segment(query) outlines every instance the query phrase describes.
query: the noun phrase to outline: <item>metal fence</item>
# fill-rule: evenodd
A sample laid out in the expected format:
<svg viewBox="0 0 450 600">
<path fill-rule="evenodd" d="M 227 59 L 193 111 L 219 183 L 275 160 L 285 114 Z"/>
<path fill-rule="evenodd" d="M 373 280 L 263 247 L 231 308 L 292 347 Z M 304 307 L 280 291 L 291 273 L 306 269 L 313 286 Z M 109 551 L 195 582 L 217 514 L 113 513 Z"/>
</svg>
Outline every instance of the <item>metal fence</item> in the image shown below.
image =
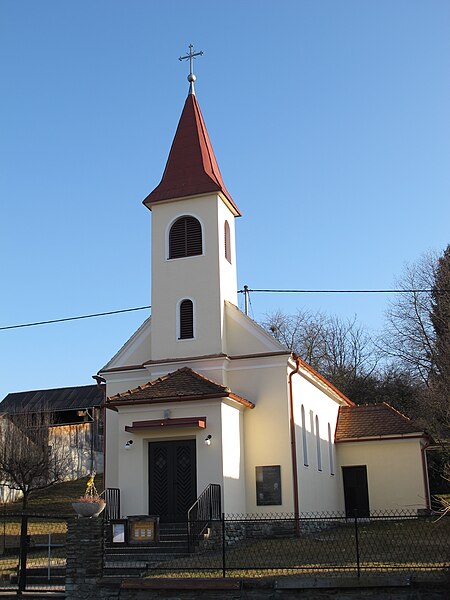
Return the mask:
<svg viewBox="0 0 450 600">
<path fill-rule="evenodd" d="M 205 576 L 226 577 L 248 577 L 292 575 L 333 576 L 391 573 L 400 574 L 427 573 L 430 577 L 437 576 L 450 568 L 450 516 L 422 515 L 401 512 L 372 514 L 362 519 L 356 514 L 351 518 L 337 514 L 303 515 L 296 520 L 290 516 L 257 517 L 229 516 L 210 522 L 196 548 L 187 545 L 187 532 L 180 527 L 171 534 L 169 529 L 162 530 L 158 541 L 138 547 L 114 548 L 112 543 L 106 549 L 105 574 L 119 574 L 131 569 L 135 575 L 193 577 Z"/>
<path fill-rule="evenodd" d="M 5 514 L 0 516 L 0 590 L 55 590 L 64 589 L 66 556 L 65 550 L 67 526 L 67 518 L 39 515 L 13 514 Z"/>
<path fill-rule="evenodd" d="M 251 577 L 292 575 L 331 576 L 379 574 L 384 573 L 406 574 L 425 573 L 430 577 L 437 576 L 450 569 L 450 516 L 400 513 L 377 513 L 365 518 L 351 517 L 336 514 L 302 515 L 298 520 L 289 515 L 248 516 L 230 515 L 211 521 L 204 527 L 202 536 L 194 546 L 188 544 L 188 529 L 186 523 L 162 524 L 155 540 L 141 544 L 114 544 L 107 536 L 104 569 L 104 575 L 166 577 Z M 34 515 L 5 515 L 0 516 L 0 590 L 53 590 L 64 589 L 65 577 L 67 519 Z"/>
</svg>

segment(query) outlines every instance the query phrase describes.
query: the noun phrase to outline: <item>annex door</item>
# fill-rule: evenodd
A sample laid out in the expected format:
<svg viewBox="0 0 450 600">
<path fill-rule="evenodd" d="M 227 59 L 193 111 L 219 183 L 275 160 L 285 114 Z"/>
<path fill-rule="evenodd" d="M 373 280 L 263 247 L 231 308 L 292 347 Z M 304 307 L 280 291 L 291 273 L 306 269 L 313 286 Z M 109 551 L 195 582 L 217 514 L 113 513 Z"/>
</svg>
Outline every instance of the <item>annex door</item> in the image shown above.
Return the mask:
<svg viewBox="0 0 450 600">
<path fill-rule="evenodd" d="M 362 466 L 342 467 L 346 517 L 353 517 L 356 509 L 358 517 L 369 517 L 369 501 L 367 475 L 367 470 L 366 465 Z"/>
<path fill-rule="evenodd" d="M 185 521 L 188 510 L 195 501 L 197 496 L 196 491 L 196 449 L 195 440 L 178 440 L 174 441 L 154 442 L 149 443 L 149 515 L 159 515 L 161 522 L 168 522 Z"/>
</svg>

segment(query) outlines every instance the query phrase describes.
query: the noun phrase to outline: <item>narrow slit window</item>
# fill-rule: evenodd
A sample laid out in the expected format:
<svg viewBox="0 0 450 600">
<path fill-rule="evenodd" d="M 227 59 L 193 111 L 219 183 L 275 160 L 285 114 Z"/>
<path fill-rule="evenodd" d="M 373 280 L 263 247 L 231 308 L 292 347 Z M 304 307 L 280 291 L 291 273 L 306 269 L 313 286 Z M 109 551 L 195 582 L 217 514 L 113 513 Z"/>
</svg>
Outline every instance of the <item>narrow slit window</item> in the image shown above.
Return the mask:
<svg viewBox="0 0 450 600">
<path fill-rule="evenodd" d="M 179 339 L 189 339 L 194 337 L 193 303 L 190 299 L 185 299 L 180 303 L 179 312 Z"/>
<path fill-rule="evenodd" d="M 303 462 L 304 466 L 308 466 L 308 455 L 307 436 L 306 425 L 305 414 L 305 410 L 303 404 L 301 407 L 301 414 L 302 436 L 302 440 L 303 458 Z"/>
<path fill-rule="evenodd" d="M 329 461 L 330 475 L 334 475 L 335 474 L 334 461 L 333 446 L 331 434 L 331 426 L 329 422 L 328 425 L 328 443 Z"/>
<path fill-rule="evenodd" d="M 317 467 L 318 471 L 322 471 L 322 466 L 321 445 L 320 435 L 319 424 L 319 419 L 317 415 L 316 414 L 315 421 L 315 429 L 316 439 L 317 461 Z"/>
<path fill-rule="evenodd" d="M 190 256 L 201 255 L 203 251 L 202 244 L 202 230 L 200 222 L 194 217 L 190 216 L 185 216 L 176 220 L 172 226 L 169 233 L 169 259 L 181 258 Z"/>
<path fill-rule="evenodd" d="M 231 262 L 231 257 L 230 236 L 230 227 L 228 221 L 225 221 L 224 228 L 224 239 L 225 255 L 226 261 L 227 259 L 230 264 Z"/>
</svg>

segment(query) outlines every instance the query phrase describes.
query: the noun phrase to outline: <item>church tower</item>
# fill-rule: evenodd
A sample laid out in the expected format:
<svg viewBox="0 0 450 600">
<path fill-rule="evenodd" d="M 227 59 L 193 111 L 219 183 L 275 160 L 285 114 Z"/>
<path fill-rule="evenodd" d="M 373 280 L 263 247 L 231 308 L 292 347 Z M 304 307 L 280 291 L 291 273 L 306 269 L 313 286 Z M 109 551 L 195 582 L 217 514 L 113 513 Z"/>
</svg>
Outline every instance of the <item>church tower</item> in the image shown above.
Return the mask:
<svg viewBox="0 0 450 600">
<path fill-rule="evenodd" d="M 143 201 L 152 212 L 152 308 L 150 361 L 216 355 L 226 352 L 224 333 L 224 312 L 225 300 L 237 305 L 237 286 L 234 220 L 240 213 L 224 184 L 194 90 L 195 76 L 192 71 L 193 52 L 191 47 L 188 57 L 192 66 L 188 78 L 190 86 L 161 182 Z"/>
</svg>

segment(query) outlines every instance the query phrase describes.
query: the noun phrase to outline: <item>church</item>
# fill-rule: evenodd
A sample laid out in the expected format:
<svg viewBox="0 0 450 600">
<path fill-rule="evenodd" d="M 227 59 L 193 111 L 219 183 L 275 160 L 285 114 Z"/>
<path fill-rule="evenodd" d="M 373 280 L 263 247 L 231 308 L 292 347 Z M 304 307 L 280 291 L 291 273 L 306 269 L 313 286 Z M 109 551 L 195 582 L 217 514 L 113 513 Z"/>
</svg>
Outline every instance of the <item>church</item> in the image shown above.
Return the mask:
<svg viewBox="0 0 450 600">
<path fill-rule="evenodd" d="M 222 511 L 228 515 L 292 515 L 322 512 L 368 515 L 380 510 L 421 510 L 430 506 L 425 451 L 430 439 L 404 416 L 386 404 L 357 406 L 310 366 L 289 351 L 238 308 L 235 239 L 235 219 L 242 215 L 224 183 L 195 93 L 191 47 L 190 56 L 189 90 L 160 184 L 144 198 L 144 206 L 151 211 L 152 281 L 151 315 L 98 374 L 106 381 L 105 432 L 105 487 L 120 489 L 122 515 L 158 515 L 161 521 L 184 520 L 191 505 L 213 485 L 220 490 Z"/>
</svg>

